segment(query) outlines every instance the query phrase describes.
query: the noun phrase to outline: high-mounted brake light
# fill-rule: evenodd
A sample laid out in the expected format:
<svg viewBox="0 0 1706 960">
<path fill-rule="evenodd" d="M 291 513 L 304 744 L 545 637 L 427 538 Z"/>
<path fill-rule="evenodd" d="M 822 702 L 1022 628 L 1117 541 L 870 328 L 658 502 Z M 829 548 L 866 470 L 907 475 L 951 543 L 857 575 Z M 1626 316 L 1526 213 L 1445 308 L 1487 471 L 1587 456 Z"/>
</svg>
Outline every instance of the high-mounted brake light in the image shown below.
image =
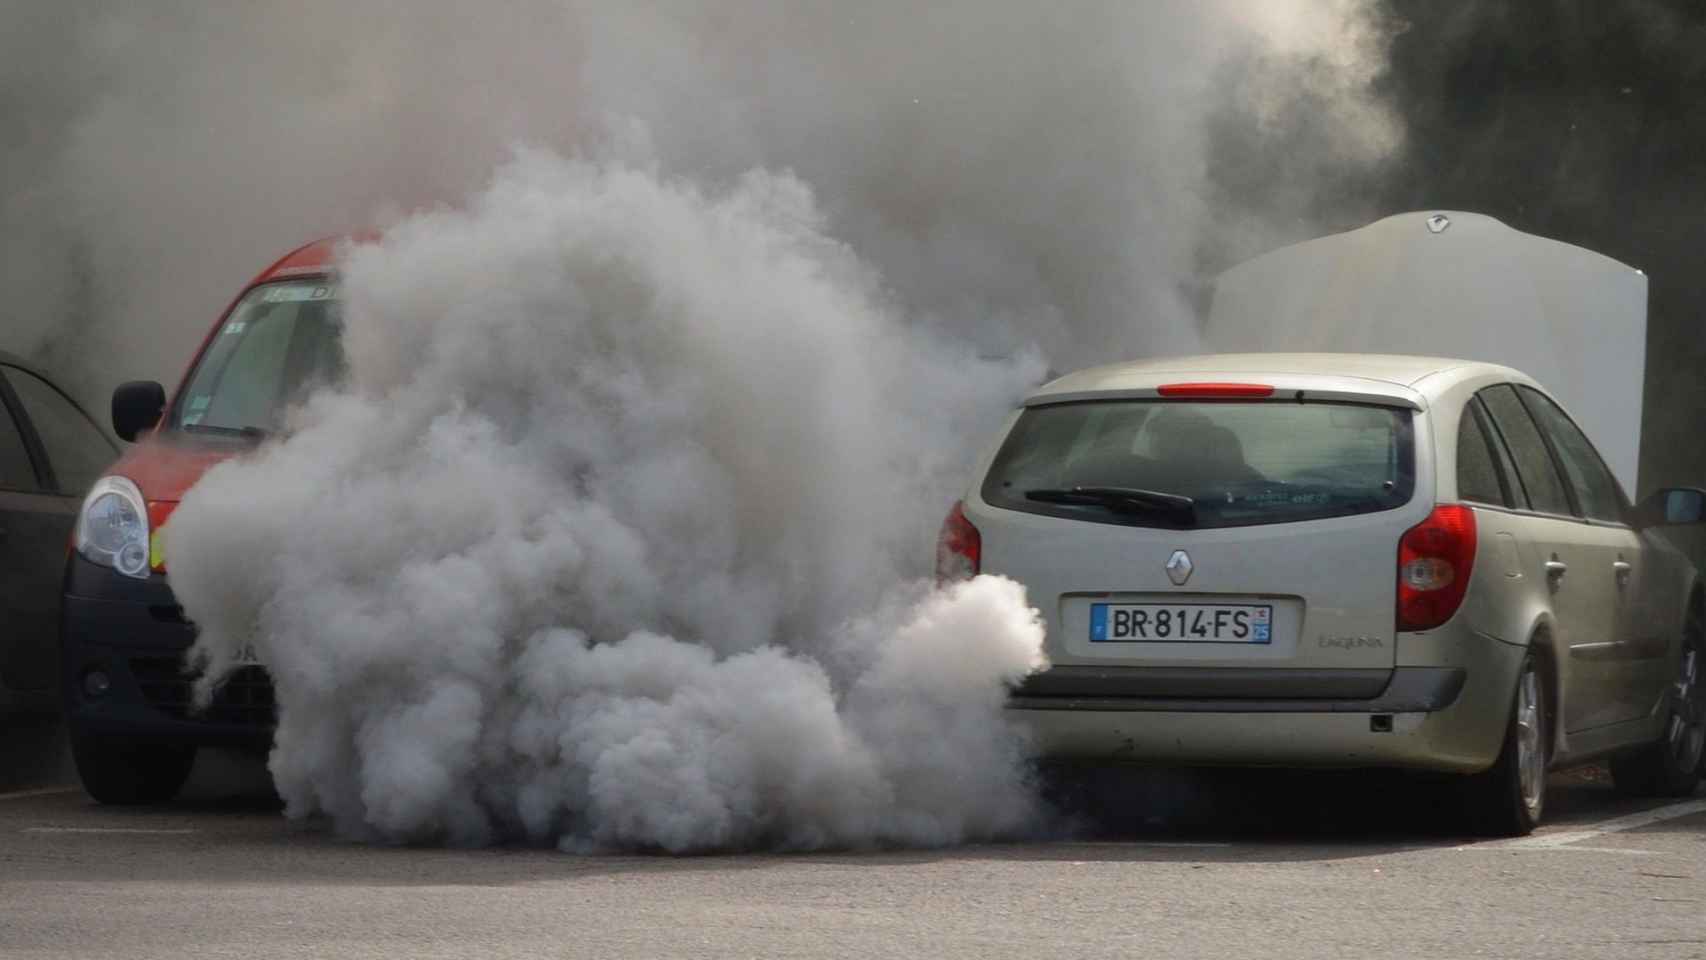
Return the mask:
<svg viewBox="0 0 1706 960">
<path fill-rule="evenodd" d="M 1195 399 L 1262 398 L 1272 396 L 1275 388 L 1271 385 L 1247 383 L 1199 382 L 1160 385 L 1158 392 L 1160 396 L 1170 398 Z"/>
<path fill-rule="evenodd" d="M 1456 613 L 1467 591 L 1477 548 L 1477 528 L 1473 509 L 1460 504 L 1445 504 L 1436 507 L 1426 520 L 1404 534 L 1399 544 L 1398 575 L 1397 629 L 1404 632 L 1424 631 L 1441 626 Z"/>
<path fill-rule="evenodd" d="M 936 557 L 936 581 L 939 586 L 974 577 L 979 573 L 981 562 L 981 535 L 965 516 L 962 502 L 956 502 L 944 521 L 939 534 Z"/>
</svg>

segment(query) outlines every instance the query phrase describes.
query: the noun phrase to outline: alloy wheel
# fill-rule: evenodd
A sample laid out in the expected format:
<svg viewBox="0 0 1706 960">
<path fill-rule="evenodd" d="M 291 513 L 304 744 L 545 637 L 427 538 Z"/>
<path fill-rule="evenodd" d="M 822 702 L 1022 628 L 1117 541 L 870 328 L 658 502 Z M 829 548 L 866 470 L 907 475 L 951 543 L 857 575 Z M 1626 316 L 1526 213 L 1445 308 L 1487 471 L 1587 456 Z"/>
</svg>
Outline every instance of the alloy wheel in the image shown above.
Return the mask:
<svg viewBox="0 0 1706 960">
<path fill-rule="evenodd" d="M 1537 818 L 1541 807 L 1546 774 L 1546 755 L 1543 732 L 1542 703 L 1538 673 L 1530 664 L 1524 671 L 1518 687 L 1517 722 L 1517 761 L 1521 798 L 1530 815 Z"/>
<path fill-rule="evenodd" d="M 1677 770 L 1691 771 L 1700 767 L 1706 747 L 1706 683 L 1702 682 L 1703 639 L 1706 635 L 1706 627 L 1701 610 L 1697 607 L 1689 615 L 1677 678 L 1673 687 L 1671 716 L 1667 734 L 1667 746 Z"/>
</svg>

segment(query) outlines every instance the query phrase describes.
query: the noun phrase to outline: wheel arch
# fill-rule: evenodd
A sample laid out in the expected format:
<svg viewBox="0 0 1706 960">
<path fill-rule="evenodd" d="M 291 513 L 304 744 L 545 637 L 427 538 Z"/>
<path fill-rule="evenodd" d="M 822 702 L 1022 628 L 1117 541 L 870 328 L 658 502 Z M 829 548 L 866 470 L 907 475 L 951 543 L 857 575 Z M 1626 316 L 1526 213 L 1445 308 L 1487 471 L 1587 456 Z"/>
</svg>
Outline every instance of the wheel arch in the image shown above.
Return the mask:
<svg viewBox="0 0 1706 960">
<path fill-rule="evenodd" d="M 1536 668 L 1540 675 L 1544 702 L 1544 714 L 1550 741 L 1548 761 L 1566 752 L 1565 724 L 1561 723 L 1564 686 L 1559 666 L 1561 661 L 1550 617 L 1546 616 L 1532 627 L 1527 647 L 1535 657 Z"/>
<path fill-rule="evenodd" d="M 1549 759 L 1568 752 L 1562 721 L 1564 696 L 1563 662 L 1553 615 L 1549 605 L 1533 604 L 1509 621 L 1512 627 L 1506 636 L 1526 638 L 1520 643 L 1508 641 L 1534 655 L 1537 669 L 1540 673 L 1549 735 Z M 1504 699 L 1504 715 L 1514 708 L 1517 691 L 1514 682 Z"/>
</svg>

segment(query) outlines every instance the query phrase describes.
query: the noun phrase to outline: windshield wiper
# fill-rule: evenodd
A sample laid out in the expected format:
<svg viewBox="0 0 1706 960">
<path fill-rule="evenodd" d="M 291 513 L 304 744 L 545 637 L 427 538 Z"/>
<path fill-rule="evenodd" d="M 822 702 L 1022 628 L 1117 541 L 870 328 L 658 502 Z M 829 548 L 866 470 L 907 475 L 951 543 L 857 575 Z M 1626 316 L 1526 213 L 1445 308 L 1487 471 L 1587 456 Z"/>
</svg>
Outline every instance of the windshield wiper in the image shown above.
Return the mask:
<svg viewBox="0 0 1706 960">
<path fill-rule="evenodd" d="M 207 424 L 185 424 L 180 427 L 186 432 L 215 434 L 241 437 L 258 442 L 270 437 L 271 431 L 256 426 L 230 427 Z"/>
<path fill-rule="evenodd" d="M 1024 495 L 1029 500 L 1048 503 L 1099 506 L 1116 512 L 1138 514 L 1160 514 L 1168 516 L 1181 526 L 1195 526 L 1197 522 L 1194 499 L 1184 495 L 1138 488 L 1106 486 L 1076 486 L 1068 488 L 1047 488 L 1027 490 Z"/>
</svg>

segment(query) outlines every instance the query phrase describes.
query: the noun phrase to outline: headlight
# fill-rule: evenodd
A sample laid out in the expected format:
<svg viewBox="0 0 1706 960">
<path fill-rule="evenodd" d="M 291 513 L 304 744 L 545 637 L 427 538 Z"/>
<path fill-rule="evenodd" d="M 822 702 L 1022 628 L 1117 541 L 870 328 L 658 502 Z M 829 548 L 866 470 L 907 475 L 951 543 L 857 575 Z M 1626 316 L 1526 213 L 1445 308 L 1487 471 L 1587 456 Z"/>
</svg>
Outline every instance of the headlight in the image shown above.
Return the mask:
<svg viewBox="0 0 1706 960">
<path fill-rule="evenodd" d="M 108 476 L 96 482 L 85 499 L 76 525 L 75 542 L 77 551 L 91 562 L 110 567 L 127 576 L 145 580 L 150 574 L 148 517 L 141 493 L 134 483 L 124 477 Z"/>
</svg>

